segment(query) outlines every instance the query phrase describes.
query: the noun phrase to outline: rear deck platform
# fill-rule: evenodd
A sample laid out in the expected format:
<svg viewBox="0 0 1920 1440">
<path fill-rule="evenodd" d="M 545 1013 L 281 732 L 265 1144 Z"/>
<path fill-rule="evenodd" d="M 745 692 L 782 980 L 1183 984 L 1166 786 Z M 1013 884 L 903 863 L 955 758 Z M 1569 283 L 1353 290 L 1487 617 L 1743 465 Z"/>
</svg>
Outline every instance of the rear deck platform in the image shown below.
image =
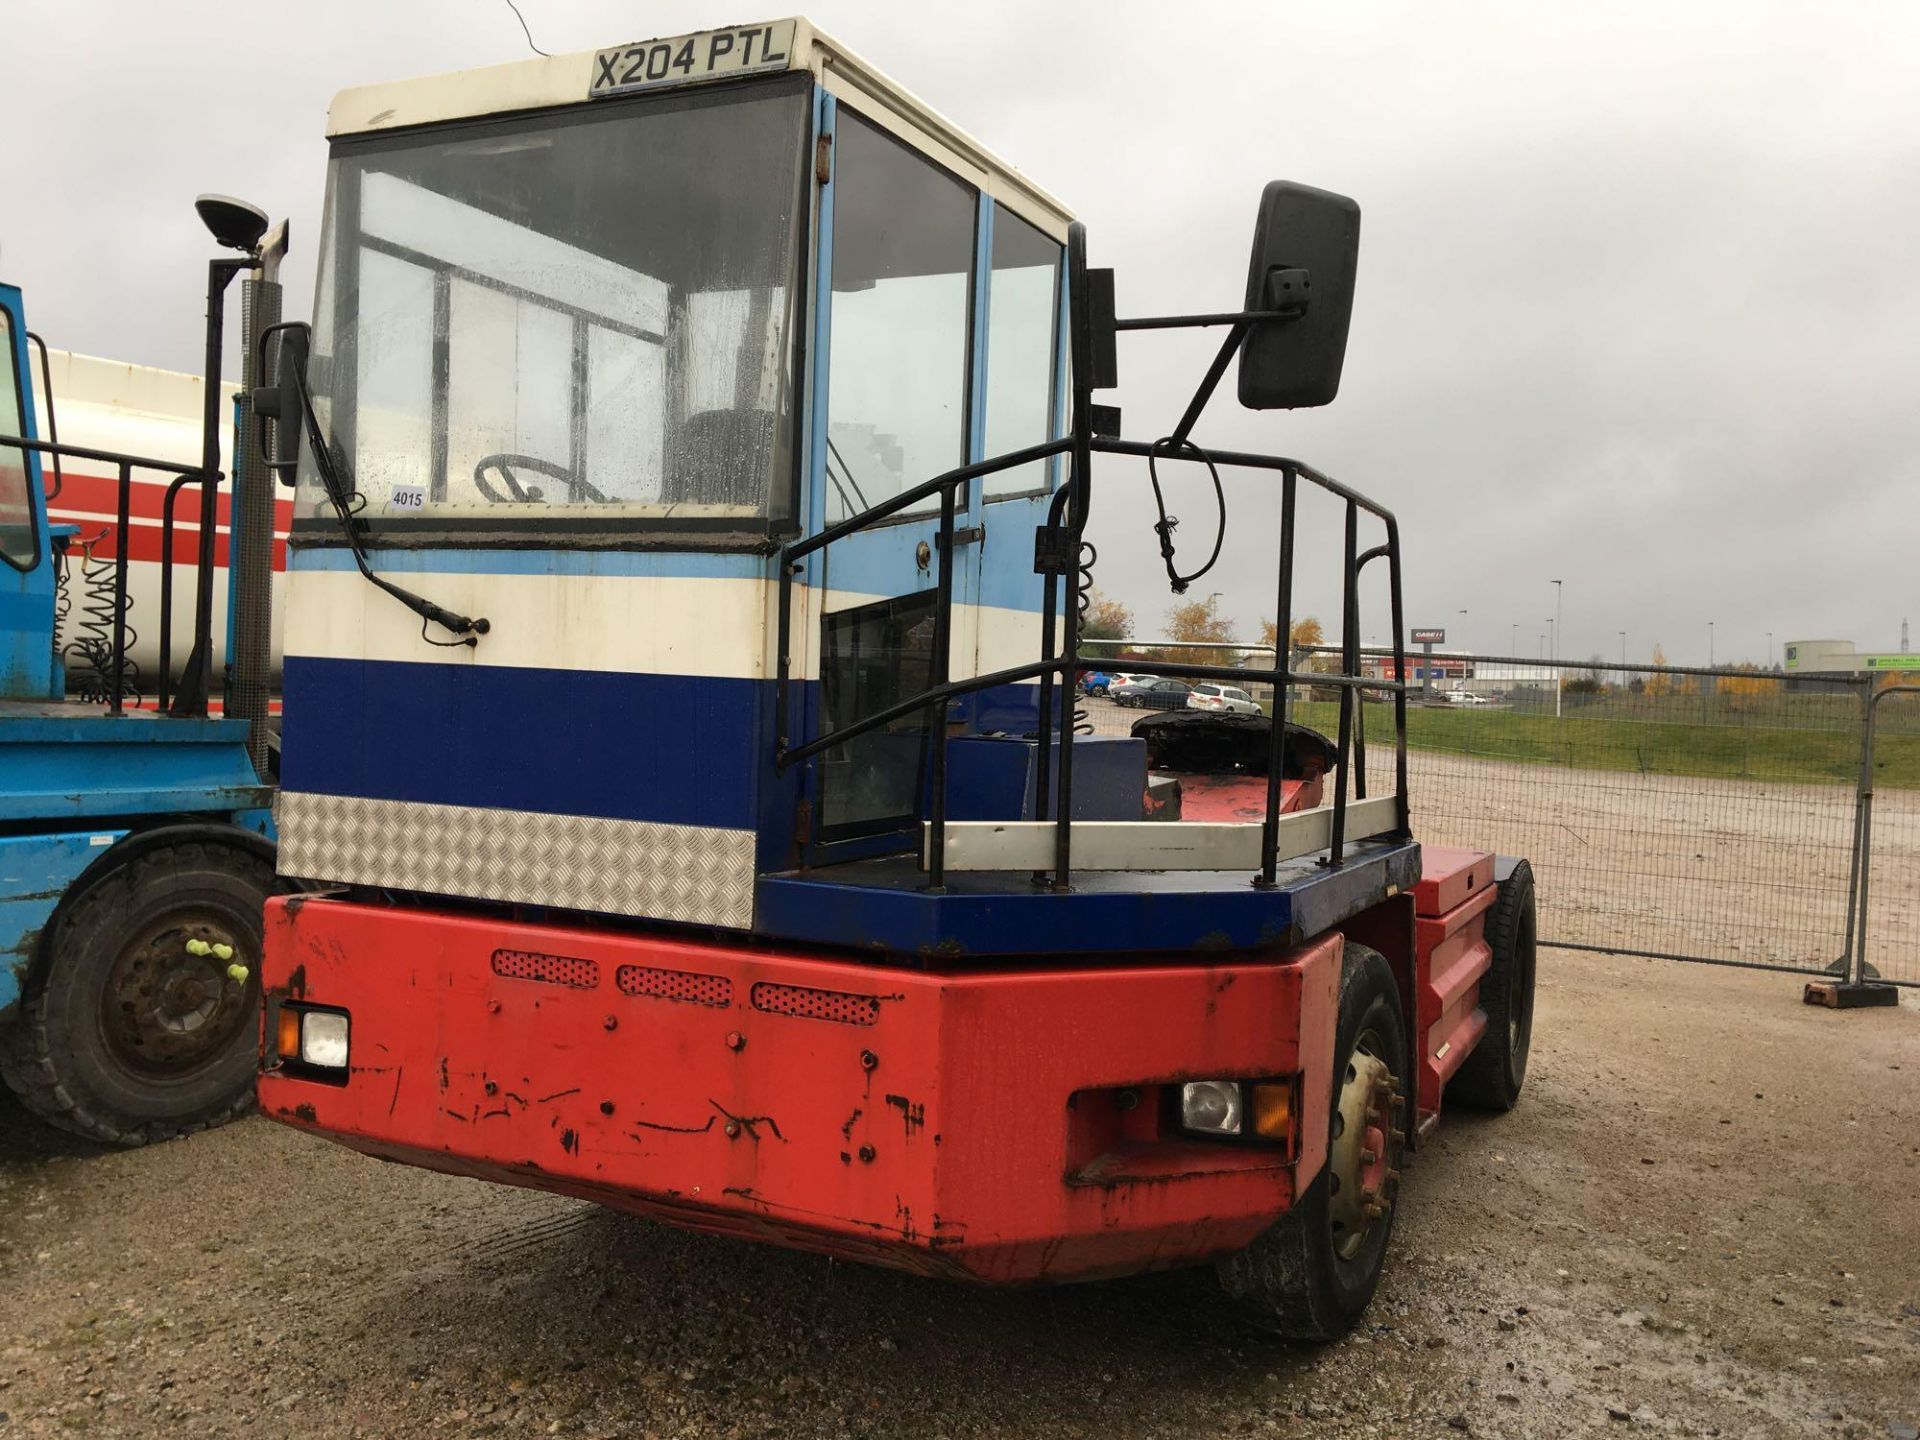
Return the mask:
<svg viewBox="0 0 1920 1440">
<path fill-rule="evenodd" d="M 943 892 L 929 891 L 926 875 L 912 857 L 893 857 L 762 876 L 757 883 L 756 930 L 769 938 L 951 963 L 971 958 L 1235 951 L 1297 945 L 1420 881 L 1422 856 L 1417 842 L 1379 841 L 1353 844 L 1337 868 L 1311 856 L 1282 863 L 1273 889 L 1257 888 L 1244 871 L 1076 872 L 1072 890 L 1060 894 L 1034 882 L 1029 872 L 949 872 Z"/>
</svg>

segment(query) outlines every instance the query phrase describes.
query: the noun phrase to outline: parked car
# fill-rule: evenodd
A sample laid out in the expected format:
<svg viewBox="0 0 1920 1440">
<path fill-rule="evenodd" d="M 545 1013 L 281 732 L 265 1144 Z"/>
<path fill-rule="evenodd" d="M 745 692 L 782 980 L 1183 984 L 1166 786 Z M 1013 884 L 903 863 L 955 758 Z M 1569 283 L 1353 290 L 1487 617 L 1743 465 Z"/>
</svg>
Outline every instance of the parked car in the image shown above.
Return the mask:
<svg viewBox="0 0 1920 1440">
<path fill-rule="evenodd" d="M 1090 671 L 1083 674 L 1080 681 L 1080 688 L 1083 693 L 1090 696 L 1106 696 L 1114 686 L 1118 677 L 1108 672 L 1098 671 Z"/>
<path fill-rule="evenodd" d="M 1489 699 L 1476 693 L 1462 690 L 1449 692 L 1447 698 L 1451 704 L 1463 706 L 1475 706 L 1488 705 L 1492 703 Z"/>
<path fill-rule="evenodd" d="M 1245 690 L 1235 687 L 1212 683 L 1201 683 L 1193 686 L 1187 701 L 1187 708 L 1218 713 L 1259 714 L 1264 712 Z"/>
<path fill-rule="evenodd" d="M 1111 697 L 1120 707 L 1173 710 L 1186 708 L 1191 689 L 1185 682 L 1164 678 L 1139 677 L 1138 683 L 1123 685 L 1111 690 Z"/>
</svg>

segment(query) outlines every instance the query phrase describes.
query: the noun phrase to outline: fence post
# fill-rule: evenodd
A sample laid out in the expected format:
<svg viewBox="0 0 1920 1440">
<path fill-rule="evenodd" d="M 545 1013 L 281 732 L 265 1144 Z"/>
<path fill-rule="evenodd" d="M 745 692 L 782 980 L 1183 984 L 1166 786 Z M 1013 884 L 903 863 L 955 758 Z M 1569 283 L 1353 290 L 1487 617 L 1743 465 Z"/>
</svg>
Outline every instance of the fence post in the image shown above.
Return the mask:
<svg viewBox="0 0 1920 1440">
<path fill-rule="evenodd" d="M 1803 992 L 1803 1002 L 1837 1009 L 1897 1005 L 1899 996 L 1894 985 L 1867 981 L 1865 956 L 1871 869 L 1871 825 L 1874 788 L 1873 764 L 1875 720 L 1878 700 L 1894 690 L 1919 687 L 1890 687 L 1888 691 L 1876 692 L 1873 676 L 1867 678 L 1863 687 L 1859 777 L 1857 783 L 1854 835 L 1850 869 L 1846 934 L 1846 952 L 1842 959 L 1842 978 L 1837 981 L 1810 981 Z"/>
</svg>

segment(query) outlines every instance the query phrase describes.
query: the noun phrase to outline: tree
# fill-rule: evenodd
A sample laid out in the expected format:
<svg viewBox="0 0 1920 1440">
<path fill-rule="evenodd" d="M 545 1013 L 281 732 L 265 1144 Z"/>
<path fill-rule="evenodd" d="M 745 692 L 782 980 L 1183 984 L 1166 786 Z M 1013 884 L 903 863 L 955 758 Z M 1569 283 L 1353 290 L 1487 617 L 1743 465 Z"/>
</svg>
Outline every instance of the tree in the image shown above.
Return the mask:
<svg viewBox="0 0 1920 1440">
<path fill-rule="evenodd" d="M 1646 677 L 1644 689 L 1645 694 L 1652 697 L 1663 697 L 1673 692 L 1673 678 L 1667 675 L 1656 673 Z M 1655 666 L 1664 666 L 1668 663 L 1662 647 L 1657 644 L 1653 648 L 1651 663 Z"/>
<path fill-rule="evenodd" d="M 1227 644 L 1233 640 L 1232 621 L 1218 612 L 1219 598 L 1214 596 L 1173 606 L 1167 614 L 1166 633 L 1171 640 L 1179 642 L 1160 651 L 1154 658 L 1174 663 L 1215 665 L 1236 663 L 1238 658 L 1229 651 L 1200 647 Z"/>
<path fill-rule="evenodd" d="M 1080 635 L 1083 640 L 1121 640 L 1129 638 L 1133 634 L 1134 618 L 1131 611 L 1120 602 L 1103 595 L 1096 589 L 1089 592 L 1089 602 L 1085 617 L 1080 627 Z"/>
<path fill-rule="evenodd" d="M 1602 693 L 1605 688 L 1601 673 L 1604 662 L 1601 656 L 1596 655 L 1591 658 L 1588 668 L 1574 674 L 1564 685 L 1565 693 L 1590 695 Z"/>
<path fill-rule="evenodd" d="M 1290 640 L 1292 649 L 1325 644 L 1324 629 L 1316 617 L 1308 616 L 1292 622 Z M 1275 645 L 1277 637 L 1277 622 L 1273 620 L 1263 620 L 1261 630 L 1261 644 L 1270 649 Z"/>
<path fill-rule="evenodd" d="M 1728 708 L 1737 711 L 1750 711 L 1762 709 L 1771 698 L 1780 692 L 1780 684 L 1770 673 L 1751 663 L 1734 665 L 1726 674 L 1715 678 L 1715 691 L 1726 699 Z"/>
</svg>

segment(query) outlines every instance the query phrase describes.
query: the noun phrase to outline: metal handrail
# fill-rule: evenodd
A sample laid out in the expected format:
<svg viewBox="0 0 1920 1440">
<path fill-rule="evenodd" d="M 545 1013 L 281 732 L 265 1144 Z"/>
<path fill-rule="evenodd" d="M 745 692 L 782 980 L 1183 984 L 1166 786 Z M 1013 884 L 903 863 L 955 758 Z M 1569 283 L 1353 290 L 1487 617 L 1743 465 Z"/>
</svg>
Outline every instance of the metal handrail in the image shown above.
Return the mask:
<svg viewBox="0 0 1920 1440">
<path fill-rule="evenodd" d="M 1087 296 L 1084 227 L 1075 222 L 1068 232 L 1073 393 L 1071 435 L 945 472 L 779 550 L 775 767 L 783 770 L 912 713 L 931 711 L 927 867 L 930 890 L 943 888 L 945 860 L 946 720 L 949 703 L 959 696 L 1029 679 L 1040 680 L 1035 806 L 1038 820 L 1057 804 L 1053 887 L 1067 889 L 1071 875 L 1073 725 L 1055 711 L 1053 685 L 1070 686 L 1079 667 L 1080 550 L 1090 504 L 1092 456 L 1096 453 L 1152 459 L 1176 449 L 1216 466 L 1276 470 L 1282 478 L 1277 634 L 1291 635 L 1295 512 L 1300 479 L 1345 501 L 1341 675 L 1288 670 L 1284 644 L 1269 669 L 1133 661 L 1137 673 L 1267 681 L 1276 689 L 1258 887 L 1276 886 L 1284 748 L 1291 687 L 1301 683 L 1339 688 L 1341 709 L 1328 865 L 1343 862 L 1350 760 L 1364 759 L 1364 739 L 1356 734 L 1360 694 L 1375 690 L 1394 696 L 1396 724 L 1396 836 L 1410 836 L 1407 772 L 1405 656 L 1401 558 L 1397 520 L 1388 509 L 1299 460 L 1250 452 L 1198 450 L 1187 438 L 1249 325 L 1268 316 L 1263 311 L 1114 320 L 1115 331 L 1230 326 L 1231 330 L 1186 408 L 1172 442 L 1141 443 L 1094 436 L 1091 397 L 1095 371 L 1095 324 Z M 800 560 L 937 496 L 940 501 L 936 548 L 938 553 L 931 684 L 911 697 L 796 745 L 790 743 L 792 588 Z M 1035 570 L 1044 577 L 1040 655 L 1036 662 L 955 681 L 949 675 L 956 488 L 972 479 L 1063 452 L 1072 455 L 1067 482 L 1052 498 L 1046 518 L 1035 530 Z M 1358 579 L 1366 562 L 1388 558 L 1395 680 L 1360 675 Z M 1363 509 L 1384 523 L 1386 540 L 1362 554 L 1358 548 L 1358 516 Z M 1064 617 L 1064 645 L 1054 654 L 1055 625 Z"/>
<path fill-rule="evenodd" d="M 95 461 L 116 466 L 118 474 L 115 531 L 114 614 L 108 709 L 112 716 L 124 715 L 127 612 L 127 570 L 129 551 L 132 471 L 137 469 L 158 471 L 176 476 L 174 487 L 197 479 L 217 486 L 220 473 L 183 468 L 173 462 L 67 444 L 0 435 L 0 445 L 51 457 Z M 162 593 L 161 643 L 164 648 L 170 629 L 170 593 Z M 167 572 L 163 569 L 163 591 L 170 592 Z M 172 559 L 169 551 L 162 561 Z"/>
</svg>

